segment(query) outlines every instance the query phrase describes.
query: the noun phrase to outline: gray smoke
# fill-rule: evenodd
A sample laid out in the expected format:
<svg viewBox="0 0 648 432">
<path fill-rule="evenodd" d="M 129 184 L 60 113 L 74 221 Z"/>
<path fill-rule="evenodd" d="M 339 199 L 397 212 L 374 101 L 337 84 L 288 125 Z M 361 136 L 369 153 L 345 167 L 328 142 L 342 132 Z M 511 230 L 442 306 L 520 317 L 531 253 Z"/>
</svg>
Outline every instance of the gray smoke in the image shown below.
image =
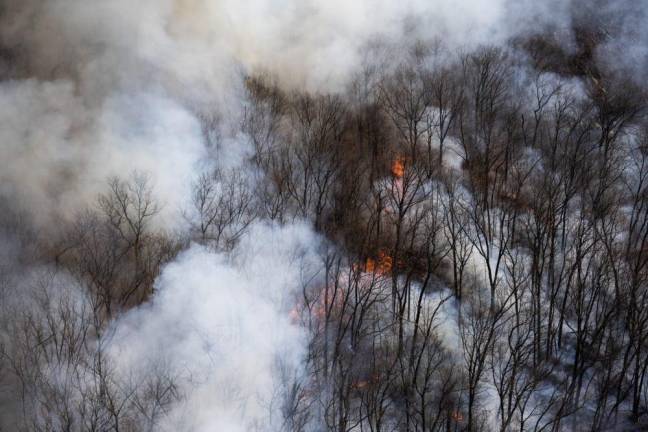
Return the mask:
<svg viewBox="0 0 648 432">
<path fill-rule="evenodd" d="M 442 39 L 448 47 L 468 49 L 483 44 L 501 44 L 522 32 L 541 31 L 549 27 L 569 28 L 583 2 L 489 0 L 216 0 L 5 0 L 0 12 L 0 197 L 16 209 L 24 209 L 39 228 L 49 230 L 54 221 L 70 219 L 105 189 L 107 177 L 143 172 L 150 176 L 157 200 L 162 203 L 161 229 L 180 229 L 192 181 L 208 167 L 238 160 L 248 147 L 245 139 L 234 132 L 245 105 L 243 77 L 260 72 L 272 74 L 284 88 L 341 92 L 367 59 L 366 50 L 378 43 L 385 47 L 384 61 L 396 59 L 401 48 L 413 41 Z M 271 226 L 259 221 L 229 256 L 192 246 L 164 269 L 156 283 L 157 293 L 151 301 L 114 322 L 109 354 L 115 358 L 118 375 L 145 374 L 152 359 L 164 359 L 178 380 L 183 401 L 166 414 L 163 423 L 169 431 L 192 427 L 200 431 L 274 430 L 276 369 L 280 363 L 293 379 L 299 379 L 305 346 L 304 332 L 288 319 L 290 306 L 316 256 L 317 237 L 307 225 Z M 646 19 L 646 7 L 636 6 L 615 36 L 602 44 L 600 57 L 622 51 L 633 59 L 646 57 L 645 33 L 638 33 Z M 207 137 L 205 119 L 220 118 L 225 139 L 216 147 Z M 605 60 L 616 67 L 633 67 L 641 62 L 624 62 L 612 55 Z M 615 2 L 610 9 L 628 8 L 629 2 Z"/>
<path fill-rule="evenodd" d="M 484 43 L 501 43 L 532 21 L 538 26 L 567 17 L 565 6 L 503 0 L 421 1 L 287 1 L 265 0 L 229 1 L 186 0 L 106 1 L 66 0 L 24 0 L 5 2 L 0 19 L 0 42 L 5 80 L 0 85 L 0 125 L 2 145 L 0 156 L 5 165 L 0 172 L 1 190 L 32 212 L 43 226 L 53 218 L 68 217 L 84 205 L 104 186 L 106 176 L 142 171 L 149 172 L 169 219 L 177 222 L 177 212 L 192 175 L 208 152 L 200 131 L 201 119 L 219 117 L 234 125 L 243 105 L 242 77 L 257 70 L 274 74 L 281 84 L 316 90 L 341 90 L 366 57 L 364 52 L 375 40 L 396 48 L 407 40 L 442 38 L 450 46 L 472 46 Z"/>
<path fill-rule="evenodd" d="M 183 400 L 169 412 L 161 423 L 165 430 L 228 431 L 279 430 L 282 422 L 283 389 L 302 379 L 307 339 L 305 330 L 291 320 L 290 311 L 302 289 L 317 281 L 317 238 L 305 224 L 283 227 L 261 223 L 255 225 L 237 246 L 232 255 L 216 254 L 196 245 L 181 254 L 175 262 L 167 266 L 157 281 L 158 294 L 150 304 L 133 311 L 115 323 L 110 350 L 121 376 L 146 376 L 156 371 L 150 367 L 163 361 L 171 374 L 176 377 Z"/>
</svg>

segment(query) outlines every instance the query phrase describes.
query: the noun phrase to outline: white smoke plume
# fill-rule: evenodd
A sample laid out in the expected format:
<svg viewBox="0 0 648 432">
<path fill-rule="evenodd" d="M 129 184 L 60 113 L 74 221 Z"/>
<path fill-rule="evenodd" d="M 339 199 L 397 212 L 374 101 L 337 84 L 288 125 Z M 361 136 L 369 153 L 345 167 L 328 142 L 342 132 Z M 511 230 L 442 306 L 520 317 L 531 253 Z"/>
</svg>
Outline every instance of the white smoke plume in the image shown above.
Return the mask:
<svg viewBox="0 0 648 432">
<path fill-rule="evenodd" d="M 260 71 L 272 73 L 283 86 L 320 91 L 340 91 L 362 64 L 367 47 L 377 40 L 393 47 L 407 40 L 443 38 L 452 48 L 502 42 L 520 31 L 568 21 L 572 3 L 555 0 L 545 2 L 501 0 L 328 0 L 8 0 L 0 8 L 0 196 L 25 209 L 40 227 L 50 226 L 53 219 L 72 217 L 104 189 L 107 176 L 126 176 L 135 171 L 149 173 L 163 210 L 163 220 L 169 230 L 178 226 L 192 180 L 213 160 L 240 153 L 245 144 L 241 139 L 228 139 L 218 155 L 205 138 L 203 118 L 222 117 L 226 125 L 236 125 L 245 102 L 242 92 L 244 75 Z M 194 245 L 165 268 L 156 283 L 156 293 L 151 301 L 114 322 L 109 352 L 117 360 L 117 371 L 125 376 L 148 371 L 150 364 L 165 361 L 178 377 L 183 400 L 164 416 L 166 430 L 228 431 L 272 430 L 281 415 L 275 392 L 278 363 L 298 378 L 306 346 L 303 331 L 290 322 L 289 310 L 316 257 L 317 238 L 306 225 L 272 226 L 260 222 L 251 229 L 230 255 L 216 254 Z"/>
<path fill-rule="evenodd" d="M 271 72 L 282 84 L 318 90 L 341 90 L 350 76 L 361 66 L 367 46 L 376 40 L 398 45 L 400 41 L 441 37 L 452 46 L 502 42 L 530 19 L 537 23 L 562 19 L 555 8 L 550 15 L 545 5 L 533 6 L 535 2 L 524 2 L 524 9 L 505 0 L 486 2 L 472 0 L 450 1 L 331 1 L 225 0 L 221 1 L 193 0 L 97 1 L 75 0 L 25 0 L 5 2 L 0 19 L 1 71 L 6 79 L 0 86 L 0 125 L 2 146 L 0 150 L 2 194 L 13 197 L 45 224 L 53 217 L 70 217 L 102 188 L 108 175 L 124 176 L 135 170 L 149 173 L 169 220 L 177 222 L 179 202 L 206 151 L 198 117 L 224 116 L 226 123 L 236 124 L 243 103 L 241 92 L 243 75 L 257 71 Z"/>
<path fill-rule="evenodd" d="M 162 423 L 166 430 L 225 431 L 278 430 L 282 422 L 282 388 L 292 384 L 280 380 L 303 379 L 307 340 L 305 330 L 292 321 L 289 312 L 303 286 L 316 281 L 318 239 L 306 225 L 299 224 L 283 227 L 258 222 L 244 238 L 230 256 L 213 253 L 198 245 L 192 246 L 164 269 L 156 284 L 158 292 L 151 303 L 131 312 L 116 322 L 110 351 L 123 375 L 145 376 L 155 372 L 152 366 L 163 362 L 171 369 L 185 398 L 171 410 Z"/>
<path fill-rule="evenodd" d="M 92 203 L 96 194 L 104 190 L 107 177 L 139 171 L 151 174 L 167 214 L 173 214 L 189 193 L 188 186 L 206 153 L 201 141 L 201 128 L 196 118 L 180 105 L 170 99 L 150 94 L 114 94 L 103 101 L 99 107 L 87 107 L 75 93 L 72 83 L 64 81 L 46 82 L 34 80 L 13 81 L 0 85 L 0 141 L 0 159 L 7 162 L 0 173 L 0 192 L 15 199 L 22 206 L 33 211 L 37 224 L 51 222 L 50 215 L 70 216 L 85 203 Z"/>
</svg>

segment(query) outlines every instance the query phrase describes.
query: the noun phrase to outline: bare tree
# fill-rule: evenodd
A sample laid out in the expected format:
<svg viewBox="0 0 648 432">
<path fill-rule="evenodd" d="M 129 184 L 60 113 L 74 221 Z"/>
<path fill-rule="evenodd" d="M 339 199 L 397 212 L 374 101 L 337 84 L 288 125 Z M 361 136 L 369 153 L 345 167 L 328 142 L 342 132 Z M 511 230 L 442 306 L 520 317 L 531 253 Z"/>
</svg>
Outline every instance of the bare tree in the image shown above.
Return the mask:
<svg viewBox="0 0 648 432">
<path fill-rule="evenodd" d="M 186 216 L 190 223 L 196 240 L 217 250 L 230 250 L 244 233 L 256 216 L 254 206 L 254 196 L 245 178 L 239 171 L 233 170 L 226 171 L 216 170 L 212 175 L 202 174 L 194 184 L 192 198 L 192 208 Z"/>
</svg>

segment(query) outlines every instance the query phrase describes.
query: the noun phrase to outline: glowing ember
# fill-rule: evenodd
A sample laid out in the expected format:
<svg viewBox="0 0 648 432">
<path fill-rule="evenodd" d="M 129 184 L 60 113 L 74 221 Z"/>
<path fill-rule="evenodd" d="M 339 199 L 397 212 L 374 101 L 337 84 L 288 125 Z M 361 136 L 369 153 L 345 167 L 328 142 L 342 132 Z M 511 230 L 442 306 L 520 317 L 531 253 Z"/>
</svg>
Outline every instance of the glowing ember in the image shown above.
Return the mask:
<svg viewBox="0 0 648 432">
<path fill-rule="evenodd" d="M 369 386 L 376 385 L 374 384 L 379 384 L 380 382 L 381 377 L 379 373 L 373 373 L 368 379 L 362 380 L 358 380 L 351 384 L 354 389 L 360 390 Z"/>
<path fill-rule="evenodd" d="M 365 380 L 361 380 L 353 384 L 353 387 L 356 389 L 361 389 L 366 387 L 369 383 L 369 382 Z"/>
<path fill-rule="evenodd" d="M 391 171 L 394 177 L 398 179 L 403 177 L 405 172 L 405 167 L 404 158 L 402 157 L 397 157 L 392 164 Z"/>
<path fill-rule="evenodd" d="M 296 306 L 292 308 L 289 313 L 289 318 L 292 324 L 296 324 L 299 322 L 300 318 L 300 312 L 297 306 Z"/>
<path fill-rule="evenodd" d="M 374 260 L 371 258 L 367 258 L 366 261 L 365 267 L 365 271 L 369 273 L 373 273 L 375 271 L 376 267 L 376 265 L 375 260 Z"/>
<path fill-rule="evenodd" d="M 461 412 L 457 411 L 453 411 L 451 414 L 451 418 L 456 422 L 462 422 L 463 420 L 463 416 Z"/>
<path fill-rule="evenodd" d="M 393 264 L 393 261 L 391 256 L 387 255 L 384 251 L 380 251 L 378 257 L 378 272 L 382 274 L 385 274 L 391 272 Z"/>
<path fill-rule="evenodd" d="M 375 273 L 383 275 L 391 272 L 393 265 L 393 261 L 391 256 L 387 255 L 384 251 L 380 251 L 376 259 L 368 257 L 365 262 L 364 271 L 368 273 Z"/>
</svg>

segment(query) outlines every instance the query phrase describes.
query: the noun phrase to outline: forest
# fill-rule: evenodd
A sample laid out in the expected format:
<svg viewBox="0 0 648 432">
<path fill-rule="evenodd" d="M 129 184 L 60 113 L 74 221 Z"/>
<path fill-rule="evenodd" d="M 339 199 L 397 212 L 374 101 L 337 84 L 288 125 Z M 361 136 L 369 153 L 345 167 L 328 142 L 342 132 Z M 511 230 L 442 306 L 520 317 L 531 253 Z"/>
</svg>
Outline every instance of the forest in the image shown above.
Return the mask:
<svg viewBox="0 0 648 432">
<path fill-rule="evenodd" d="M 0 431 L 197 431 L 234 432 L 631 431 L 648 429 L 648 84 L 648 44 L 640 24 L 648 22 L 648 8 L 600 2 L 567 21 L 509 34 L 501 41 L 456 44 L 452 36 L 422 37 L 406 30 L 397 44 L 373 38 L 362 47 L 365 54 L 334 87 L 304 84 L 271 44 L 271 58 L 228 73 L 227 92 L 213 99 L 186 84 L 205 71 L 181 56 L 192 47 L 183 38 L 176 55 L 160 60 L 156 51 L 133 61 L 129 44 L 96 24 L 91 11 L 69 16 L 63 0 L 53 9 L 33 0 L 0 10 L 0 162 Z M 74 37 L 97 31 L 97 46 Z M 56 22 L 71 25 L 58 42 Z M 240 56 L 241 64 L 263 56 Z"/>
</svg>

